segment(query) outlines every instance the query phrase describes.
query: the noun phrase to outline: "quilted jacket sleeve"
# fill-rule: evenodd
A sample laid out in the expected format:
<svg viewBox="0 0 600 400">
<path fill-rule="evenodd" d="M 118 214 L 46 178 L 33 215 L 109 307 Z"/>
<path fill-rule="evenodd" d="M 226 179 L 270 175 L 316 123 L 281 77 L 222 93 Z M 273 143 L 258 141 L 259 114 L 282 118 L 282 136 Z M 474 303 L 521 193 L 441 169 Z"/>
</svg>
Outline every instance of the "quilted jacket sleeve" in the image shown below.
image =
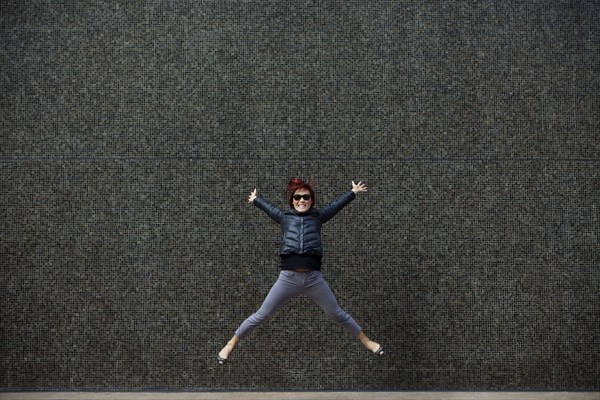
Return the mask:
<svg viewBox="0 0 600 400">
<path fill-rule="evenodd" d="M 253 204 L 257 207 L 262 210 L 272 219 L 276 222 L 280 224 L 283 215 L 283 211 L 276 206 L 267 199 L 260 197 L 254 198 Z"/>
<path fill-rule="evenodd" d="M 352 191 L 348 191 L 342 195 L 332 202 L 323 207 L 320 211 L 320 216 L 322 223 L 324 223 L 331 219 L 334 216 L 343 208 L 356 198 L 356 194 Z"/>
</svg>

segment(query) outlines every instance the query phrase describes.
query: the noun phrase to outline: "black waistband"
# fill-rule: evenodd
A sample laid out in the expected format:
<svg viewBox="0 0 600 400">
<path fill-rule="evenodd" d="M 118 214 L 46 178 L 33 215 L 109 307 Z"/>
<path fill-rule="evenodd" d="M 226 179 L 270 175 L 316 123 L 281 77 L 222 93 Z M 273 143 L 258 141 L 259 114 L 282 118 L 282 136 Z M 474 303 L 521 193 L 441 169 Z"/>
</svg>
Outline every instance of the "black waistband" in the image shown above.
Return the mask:
<svg viewBox="0 0 600 400">
<path fill-rule="evenodd" d="M 304 269 L 320 271 L 321 269 L 321 262 L 322 256 L 315 255 L 281 254 L 281 264 L 280 266 L 282 270 L 289 270 Z"/>
</svg>

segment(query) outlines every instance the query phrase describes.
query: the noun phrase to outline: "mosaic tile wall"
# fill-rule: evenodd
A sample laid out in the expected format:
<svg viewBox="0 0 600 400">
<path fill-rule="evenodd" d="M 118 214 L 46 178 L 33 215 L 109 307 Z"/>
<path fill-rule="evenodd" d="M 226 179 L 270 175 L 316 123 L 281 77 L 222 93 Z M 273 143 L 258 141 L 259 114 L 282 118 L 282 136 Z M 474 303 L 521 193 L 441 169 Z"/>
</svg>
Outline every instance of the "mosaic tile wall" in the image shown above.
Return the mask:
<svg viewBox="0 0 600 400">
<path fill-rule="evenodd" d="M 600 221 L 599 51 L 600 3 L 582 0 L 476 1 L 32 1 L 3 0 L 0 4 L 1 35 L 0 240 L 1 261 L 0 376 L 1 390 L 283 390 L 345 389 L 410 390 L 466 389 L 600 390 Z M 351 180 L 364 180 L 370 188 L 324 228 L 324 273 L 340 303 L 388 353 L 382 360 L 371 355 L 307 299 L 296 298 L 240 345 L 229 364 L 218 368 L 214 357 L 242 320 L 258 307 L 277 276 L 279 228 L 245 200 L 251 188 L 283 206 L 283 185 L 292 176 L 316 177 L 320 206 L 349 188 Z"/>
</svg>

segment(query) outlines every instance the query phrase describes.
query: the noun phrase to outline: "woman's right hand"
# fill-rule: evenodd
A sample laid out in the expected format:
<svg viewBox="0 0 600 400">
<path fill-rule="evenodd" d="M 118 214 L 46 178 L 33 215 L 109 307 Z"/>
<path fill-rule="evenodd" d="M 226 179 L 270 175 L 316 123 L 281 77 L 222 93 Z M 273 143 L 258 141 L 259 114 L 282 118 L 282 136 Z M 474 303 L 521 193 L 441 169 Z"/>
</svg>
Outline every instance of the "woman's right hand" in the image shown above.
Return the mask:
<svg viewBox="0 0 600 400">
<path fill-rule="evenodd" d="M 248 203 L 253 203 L 257 196 L 257 189 L 255 188 L 250 194 L 248 198 Z"/>
</svg>

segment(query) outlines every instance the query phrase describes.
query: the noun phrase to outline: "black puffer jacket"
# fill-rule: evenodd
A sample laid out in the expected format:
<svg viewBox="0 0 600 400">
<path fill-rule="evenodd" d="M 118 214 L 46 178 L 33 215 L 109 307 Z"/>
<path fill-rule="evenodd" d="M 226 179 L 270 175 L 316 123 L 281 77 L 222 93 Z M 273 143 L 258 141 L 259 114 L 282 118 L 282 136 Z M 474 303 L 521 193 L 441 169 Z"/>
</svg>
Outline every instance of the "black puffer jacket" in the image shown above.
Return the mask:
<svg viewBox="0 0 600 400">
<path fill-rule="evenodd" d="M 334 201 L 328 204 L 321 209 L 312 209 L 305 213 L 300 213 L 293 209 L 285 211 L 282 210 L 269 201 L 261 197 L 257 197 L 254 201 L 254 205 L 266 212 L 268 216 L 281 225 L 282 233 L 282 242 L 279 254 L 323 255 L 323 251 L 320 234 L 322 224 L 327 222 L 356 197 L 354 192 L 350 191 L 343 194 Z"/>
</svg>

